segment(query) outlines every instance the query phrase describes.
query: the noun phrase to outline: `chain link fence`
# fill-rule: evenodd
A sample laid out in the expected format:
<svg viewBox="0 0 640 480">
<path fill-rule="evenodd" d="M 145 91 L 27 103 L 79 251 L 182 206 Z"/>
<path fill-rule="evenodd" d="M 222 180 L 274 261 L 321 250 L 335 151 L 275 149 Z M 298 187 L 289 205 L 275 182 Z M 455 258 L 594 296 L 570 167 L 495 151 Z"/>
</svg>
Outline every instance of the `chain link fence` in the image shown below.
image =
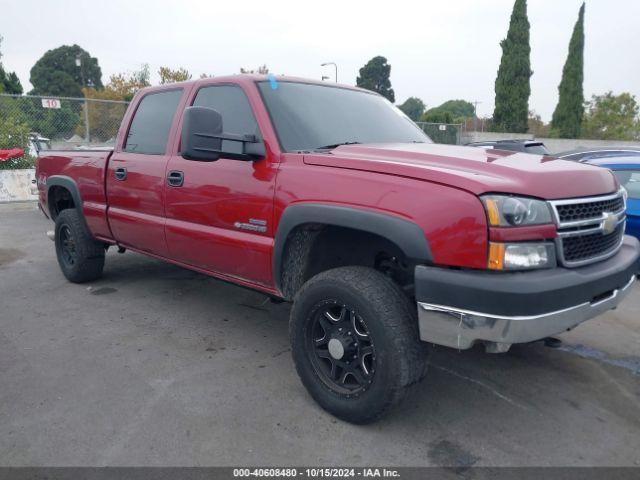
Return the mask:
<svg viewBox="0 0 640 480">
<path fill-rule="evenodd" d="M 32 166 L 38 151 L 46 149 L 65 149 L 111 147 L 115 144 L 115 138 L 128 104 L 124 101 L 61 97 L 44 97 L 40 96 L 0 94 L 0 149 L 22 148 L 25 152 L 24 157 L 0 163 L 0 168 L 28 168 Z"/>
<path fill-rule="evenodd" d="M 464 124 L 452 124 L 438 123 L 416 122 L 419 127 L 436 143 L 457 145 L 461 144 L 461 138 L 464 132 Z"/>
</svg>

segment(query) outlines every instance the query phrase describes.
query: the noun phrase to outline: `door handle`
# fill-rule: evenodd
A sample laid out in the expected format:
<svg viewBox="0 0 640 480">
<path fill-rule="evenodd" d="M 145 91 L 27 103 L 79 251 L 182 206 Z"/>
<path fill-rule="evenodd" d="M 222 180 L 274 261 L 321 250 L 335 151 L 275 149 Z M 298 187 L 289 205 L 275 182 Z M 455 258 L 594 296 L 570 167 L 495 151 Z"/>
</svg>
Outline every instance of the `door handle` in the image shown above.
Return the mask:
<svg viewBox="0 0 640 480">
<path fill-rule="evenodd" d="M 175 171 L 170 171 L 167 177 L 168 186 L 169 185 L 175 187 L 181 187 L 184 183 L 184 173 L 181 171 L 173 170 Z"/>
<path fill-rule="evenodd" d="M 120 167 L 115 169 L 114 175 L 116 180 L 121 181 L 125 180 L 127 176 L 127 172 L 126 168 L 122 167 Z"/>
</svg>

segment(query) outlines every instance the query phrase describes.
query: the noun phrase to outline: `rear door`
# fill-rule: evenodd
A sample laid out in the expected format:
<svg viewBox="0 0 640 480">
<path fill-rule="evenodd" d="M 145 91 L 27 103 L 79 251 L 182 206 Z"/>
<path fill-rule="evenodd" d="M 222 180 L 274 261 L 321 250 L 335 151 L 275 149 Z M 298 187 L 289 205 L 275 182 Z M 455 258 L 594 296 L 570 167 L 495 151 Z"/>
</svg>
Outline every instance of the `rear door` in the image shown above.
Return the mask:
<svg viewBox="0 0 640 480">
<path fill-rule="evenodd" d="M 167 147 L 173 137 L 172 127 L 184 93 L 181 87 L 149 92 L 141 98 L 134 113 L 125 138 L 121 146 L 115 151 L 110 160 L 106 178 L 109 223 L 114 238 L 121 244 L 161 256 L 167 256 L 167 248 L 164 231 L 165 216 L 164 199 L 165 172 L 168 160 Z"/>
<path fill-rule="evenodd" d="M 166 199 L 166 234 L 169 252 L 172 259 L 210 271 L 264 285 L 271 285 L 271 254 L 273 242 L 272 215 L 277 162 L 273 154 L 268 153 L 266 158 L 255 161 L 243 161 L 225 158 L 212 162 L 185 160 L 178 151 L 170 160 L 167 168 Z M 251 133 L 263 138 L 248 97 L 240 86 L 233 84 L 202 85 L 193 95 L 192 105 L 213 108 L 222 113 L 224 133 L 244 134 Z M 180 176 L 182 182 L 169 182 L 170 175 Z"/>
</svg>

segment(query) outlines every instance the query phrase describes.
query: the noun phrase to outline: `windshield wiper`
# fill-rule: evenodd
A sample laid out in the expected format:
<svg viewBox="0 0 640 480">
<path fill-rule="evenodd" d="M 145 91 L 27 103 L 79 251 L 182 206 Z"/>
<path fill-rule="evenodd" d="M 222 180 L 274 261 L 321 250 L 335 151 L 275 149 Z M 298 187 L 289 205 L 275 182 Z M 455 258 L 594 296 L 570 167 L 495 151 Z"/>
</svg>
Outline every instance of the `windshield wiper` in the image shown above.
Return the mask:
<svg viewBox="0 0 640 480">
<path fill-rule="evenodd" d="M 342 142 L 328 145 L 315 148 L 317 149 L 315 150 L 333 149 L 343 145 L 352 145 L 359 144 L 362 142 L 354 141 L 344 141 L 346 142 Z"/>
</svg>

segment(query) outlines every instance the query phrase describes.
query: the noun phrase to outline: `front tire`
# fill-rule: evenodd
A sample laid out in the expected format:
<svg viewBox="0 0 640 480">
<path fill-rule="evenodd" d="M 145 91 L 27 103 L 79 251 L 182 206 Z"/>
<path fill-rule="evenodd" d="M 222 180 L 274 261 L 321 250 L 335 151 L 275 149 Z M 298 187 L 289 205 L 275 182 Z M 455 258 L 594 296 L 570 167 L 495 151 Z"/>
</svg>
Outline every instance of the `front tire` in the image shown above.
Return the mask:
<svg viewBox="0 0 640 480">
<path fill-rule="evenodd" d="M 375 421 L 404 397 L 409 387 L 422 377 L 426 357 L 424 344 L 419 341 L 416 314 L 404 292 L 390 278 L 375 270 L 364 267 L 341 267 L 321 273 L 309 280 L 296 295 L 290 317 L 290 335 L 293 359 L 302 382 L 315 400 L 327 411 L 339 418 L 352 423 L 363 424 Z"/>
<path fill-rule="evenodd" d="M 93 239 L 87 229 L 77 209 L 65 209 L 58 214 L 55 223 L 55 245 L 58 262 L 64 276 L 73 283 L 81 283 L 97 279 L 102 276 L 105 258 L 105 251 L 104 244 Z"/>
</svg>

